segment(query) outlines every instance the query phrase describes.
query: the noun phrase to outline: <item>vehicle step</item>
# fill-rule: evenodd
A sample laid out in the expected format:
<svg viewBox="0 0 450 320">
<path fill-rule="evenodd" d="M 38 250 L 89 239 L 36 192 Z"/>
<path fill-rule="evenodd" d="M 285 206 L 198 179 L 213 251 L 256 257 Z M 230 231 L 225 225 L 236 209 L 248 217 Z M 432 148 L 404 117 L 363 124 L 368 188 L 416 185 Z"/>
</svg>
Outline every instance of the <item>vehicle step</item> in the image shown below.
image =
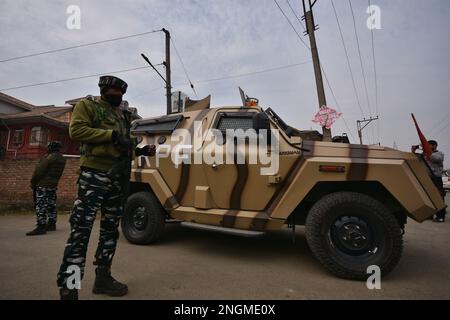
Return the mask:
<svg viewBox="0 0 450 320">
<path fill-rule="evenodd" d="M 248 230 L 237 229 L 208 225 L 189 222 L 181 222 L 181 226 L 197 229 L 217 232 L 227 234 L 240 236 L 247 237 L 259 237 L 265 235 L 265 232 Z"/>
</svg>

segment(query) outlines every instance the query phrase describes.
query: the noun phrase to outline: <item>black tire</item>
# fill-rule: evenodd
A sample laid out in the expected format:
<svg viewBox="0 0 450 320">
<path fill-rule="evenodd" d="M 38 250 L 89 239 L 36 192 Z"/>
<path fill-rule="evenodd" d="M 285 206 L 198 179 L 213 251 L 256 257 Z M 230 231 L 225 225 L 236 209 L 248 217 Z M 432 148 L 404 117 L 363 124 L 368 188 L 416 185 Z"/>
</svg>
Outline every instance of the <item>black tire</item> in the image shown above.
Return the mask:
<svg viewBox="0 0 450 320">
<path fill-rule="evenodd" d="M 122 231 L 126 239 L 131 243 L 141 245 L 150 244 L 156 242 L 161 237 L 165 224 L 166 213 L 164 209 L 160 204 L 158 200 L 153 193 L 147 192 L 139 192 L 131 195 L 127 200 L 121 224 Z"/>
<path fill-rule="evenodd" d="M 308 244 L 313 254 L 326 269 L 340 278 L 356 280 L 367 280 L 371 274 L 367 274 L 367 268 L 373 264 L 380 268 L 382 277 L 386 275 L 396 266 L 400 259 L 403 247 L 402 230 L 396 218 L 387 210 L 385 206 L 375 199 L 363 194 L 352 192 L 339 192 L 323 196 L 311 209 L 306 220 L 306 236 Z"/>
</svg>

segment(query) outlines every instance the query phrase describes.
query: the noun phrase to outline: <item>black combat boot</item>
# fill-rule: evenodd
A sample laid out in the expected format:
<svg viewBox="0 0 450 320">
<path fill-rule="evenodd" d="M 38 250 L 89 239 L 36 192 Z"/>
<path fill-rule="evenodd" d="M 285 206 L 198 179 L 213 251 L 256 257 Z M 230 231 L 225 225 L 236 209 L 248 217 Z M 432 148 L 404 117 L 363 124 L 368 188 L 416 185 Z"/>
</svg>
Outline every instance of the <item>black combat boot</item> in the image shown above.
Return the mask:
<svg viewBox="0 0 450 320">
<path fill-rule="evenodd" d="M 48 222 L 47 227 L 47 229 L 45 230 L 50 231 L 56 231 L 56 222 Z"/>
<path fill-rule="evenodd" d="M 25 234 L 28 236 L 30 236 L 41 235 L 46 234 L 47 230 L 47 225 L 38 225 L 35 229 Z"/>
<path fill-rule="evenodd" d="M 98 267 L 96 269 L 96 277 L 93 289 L 93 294 L 105 294 L 109 296 L 116 297 L 122 296 L 128 294 L 128 289 L 127 285 L 121 283 L 115 280 L 111 275 L 110 268 L 102 267 L 104 268 Z"/>
<path fill-rule="evenodd" d="M 78 300 L 78 290 L 76 289 L 74 289 L 60 288 L 60 300 Z"/>
</svg>

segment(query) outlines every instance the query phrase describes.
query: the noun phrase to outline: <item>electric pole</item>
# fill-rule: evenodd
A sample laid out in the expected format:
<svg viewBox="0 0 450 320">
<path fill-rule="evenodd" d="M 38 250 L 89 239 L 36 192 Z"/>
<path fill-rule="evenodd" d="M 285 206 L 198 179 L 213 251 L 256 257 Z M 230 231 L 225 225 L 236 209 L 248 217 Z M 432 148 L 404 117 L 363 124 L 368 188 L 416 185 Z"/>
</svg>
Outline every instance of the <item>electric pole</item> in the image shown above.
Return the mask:
<svg viewBox="0 0 450 320">
<path fill-rule="evenodd" d="M 166 69 L 166 77 L 164 78 L 161 74 L 155 67 L 148 58 L 148 57 L 141 53 L 142 58 L 150 65 L 153 69 L 162 79 L 165 82 L 166 86 L 166 100 L 167 104 L 166 109 L 167 107 L 166 114 L 168 115 L 172 113 L 171 102 L 172 101 L 171 96 L 171 88 L 172 90 L 171 82 L 171 78 L 170 55 L 170 32 L 167 30 L 163 28 L 161 31 L 165 33 L 166 49 L 166 59 L 163 63 Z"/>
<path fill-rule="evenodd" d="M 313 6 L 315 5 L 317 0 L 312 1 L 308 0 L 308 8 L 306 7 L 305 0 L 302 0 L 304 13 L 303 20 L 305 20 L 306 26 L 306 30 L 305 35 L 309 34 L 311 52 L 313 61 L 319 104 L 319 108 L 327 105 L 323 82 L 320 61 L 316 42 L 315 35 L 315 31 L 318 29 L 314 22 L 313 10 Z M 331 141 L 331 130 L 326 128 L 327 127 L 322 127 L 323 133 L 323 141 Z"/>
<path fill-rule="evenodd" d="M 166 85 L 167 111 L 167 115 L 171 113 L 171 100 L 172 102 L 171 91 L 172 87 L 171 86 L 171 72 L 170 51 L 170 32 L 167 30 L 163 28 L 162 30 L 165 34 L 166 60 L 164 64 L 166 68 Z"/>
<path fill-rule="evenodd" d="M 363 144 L 362 135 L 362 131 L 373 121 L 379 120 L 379 118 L 378 116 L 375 118 L 370 117 L 369 119 L 359 120 L 357 120 L 357 126 L 358 134 L 360 141 L 361 146 Z"/>
</svg>

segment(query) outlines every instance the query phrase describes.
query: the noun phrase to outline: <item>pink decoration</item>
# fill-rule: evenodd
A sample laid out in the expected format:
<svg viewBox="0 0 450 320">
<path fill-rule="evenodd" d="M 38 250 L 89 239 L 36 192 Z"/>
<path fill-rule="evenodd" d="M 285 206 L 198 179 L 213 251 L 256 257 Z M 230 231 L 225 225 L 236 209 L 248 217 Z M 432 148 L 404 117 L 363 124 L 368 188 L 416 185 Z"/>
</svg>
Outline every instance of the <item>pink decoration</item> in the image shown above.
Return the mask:
<svg viewBox="0 0 450 320">
<path fill-rule="evenodd" d="M 315 116 L 315 117 L 312 121 L 319 124 L 319 125 L 328 129 L 332 128 L 331 127 L 335 122 L 335 121 L 341 117 L 342 113 L 338 112 L 337 111 L 326 106 L 322 106 L 319 111 Z"/>
</svg>

